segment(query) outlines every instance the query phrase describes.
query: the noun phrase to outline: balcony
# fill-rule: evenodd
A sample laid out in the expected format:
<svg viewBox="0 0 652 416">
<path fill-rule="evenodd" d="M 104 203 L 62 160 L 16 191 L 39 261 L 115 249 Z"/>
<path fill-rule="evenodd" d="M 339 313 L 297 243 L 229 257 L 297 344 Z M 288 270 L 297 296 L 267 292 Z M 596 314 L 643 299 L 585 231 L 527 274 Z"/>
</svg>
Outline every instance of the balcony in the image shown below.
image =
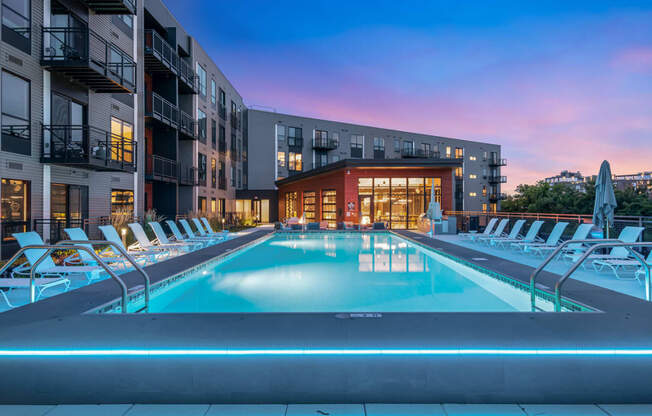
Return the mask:
<svg viewBox="0 0 652 416">
<path fill-rule="evenodd" d="M 498 202 L 498 201 L 506 199 L 506 197 L 507 197 L 505 193 L 493 193 L 489 195 L 489 201 L 492 202 Z"/>
<path fill-rule="evenodd" d="M 338 143 L 336 140 L 324 138 L 317 138 L 313 139 L 313 149 L 317 150 L 321 150 L 325 151 L 332 150 L 336 149 L 338 147 Z"/>
<path fill-rule="evenodd" d="M 506 159 L 502 159 L 495 157 L 489 159 L 489 166 L 494 167 L 506 166 Z"/>
<path fill-rule="evenodd" d="M 179 128 L 179 110 L 177 106 L 154 92 L 151 92 L 146 95 L 145 117 L 159 122 L 170 127 L 175 128 Z"/>
<path fill-rule="evenodd" d="M 145 65 L 145 70 L 148 72 L 168 72 L 174 75 L 178 75 L 179 58 L 173 47 L 159 35 L 156 31 L 150 29 L 145 31 L 144 59 Z"/>
<path fill-rule="evenodd" d="M 192 116 L 180 110 L 179 113 L 179 139 L 184 140 L 197 140 L 198 137 L 197 132 L 198 123 L 194 120 Z"/>
<path fill-rule="evenodd" d="M 303 146 L 303 138 L 301 137 L 288 137 L 287 140 L 288 147 L 292 150 L 301 151 L 301 150 Z"/>
<path fill-rule="evenodd" d="M 193 69 L 192 66 L 185 61 L 179 57 L 179 68 L 178 72 L 179 82 L 179 94 L 198 94 L 198 78 Z"/>
<path fill-rule="evenodd" d="M 506 183 L 507 179 L 506 180 L 506 176 L 488 176 L 488 178 L 487 179 L 490 184 L 493 184 Z"/>
<path fill-rule="evenodd" d="M 181 166 L 179 170 L 179 185 L 188 186 L 199 186 L 198 172 L 198 168 L 194 167 Z"/>
<path fill-rule="evenodd" d="M 97 14 L 128 14 L 132 15 L 136 14 L 136 0 L 81 0 L 81 2 L 85 4 Z"/>
<path fill-rule="evenodd" d="M 50 27 L 42 29 L 42 47 L 41 66 L 53 72 L 58 72 L 98 93 L 136 93 L 136 65 L 132 58 L 88 28 Z"/>
<path fill-rule="evenodd" d="M 99 171 L 111 171 L 132 173 L 136 171 L 136 153 L 137 143 L 130 139 L 87 125 L 43 125 L 42 130 L 42 149 L 41 162 Z"/>
<path fill-rule="evenodd" d="M 146 178 L 149 180 L 153 180 L 167 182 L 177 182 L 179 177 L 177 163 L 175 160 L 156 155 L 148 155 L 146 162 Z"/>
<path fill-rule="evenodd" d="M 422 149 L 402 148 L 401 151 L 401 158 L 439 158 L 440 153 Z"/>
</svg>

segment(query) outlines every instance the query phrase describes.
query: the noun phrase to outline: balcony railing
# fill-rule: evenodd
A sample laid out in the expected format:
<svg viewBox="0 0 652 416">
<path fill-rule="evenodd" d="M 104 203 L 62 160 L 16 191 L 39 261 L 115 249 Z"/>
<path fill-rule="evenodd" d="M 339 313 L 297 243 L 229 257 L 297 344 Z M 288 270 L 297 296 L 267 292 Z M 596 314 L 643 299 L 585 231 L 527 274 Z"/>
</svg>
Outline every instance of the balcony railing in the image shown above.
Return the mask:
<svg viewBox="0 0 652 416">
<path fill-rule="evenodd" d="M 198 172 L 198 168 L 194 167 L 181 166 L 179 169 L 179 184 L 187 186 L 195 186 L 199 185 Z"/>
<path fill-rule="evenodd" d="M 42 28 L 42 48 L 41 64 L 51 71 L 59 72 L 79 83 L 99 93 L 136 93 L 136 65 L 132 58 L 88 28 L 50 27 Z"/>
<path fill-rule="evenodd" d="M 160 122 L 175 128 L 179 127 L 179 110 L 177 106 L 154 92 L 148 92 L 146 96 L 145 116 L 159 121 Z"/>
<path fill-rule="evenodd" d="M 198 77 L 193 70 L 192 66 L 185 61 L 181 58 L 179 58 L 179 69 L 178 73 L 179 79 L 179 92 L 183 94 L 198 94 Z"/>
<path fill-rule="evenodd" d="M 505 193 L 493 193 L 489 195 L 489 200 L 492 202 L 498 202 L 498 201 L 506 199 L 507 197 Z"/>
<path fill-rule="evenodd" d="M 157 155 L 149 155 L 146 162 L 146 176 L 150 179 L 169 182 L 176 182 L 179 176 L 178 172 L 177 163 L 175 160 Z"/>
<path fill-rule="evenodd" d="M 337 140 L 330 139 L 326 138 L 317 138 L 313 139 L 313 149 L 320 150 L 333 150 L 337 148 L 338 144 Z"/>
<path fill-rule="evenodd" d="M 42 130 L 42 152 L 41 159 L 42 163 L 48 163 L 72 166 L 99 171 L 119 171 L 133 173 L 136 169 L 136 155 L 137 143 L 131 139 L 127 138 L 87 125 L 43 125 Z"/>
<path fill-rule="evenodd" d="M 180 110 L 179 112 L 180 116 L 179 121 L 179 127 L 180 139 L 197 140 L 198 136 L 197 134 L 198 122 L 194 120 L 192 116 Z"/>
<path fill-rule="evenodd" d="M 27 155 L 31 155 L 31 130 L 30 125 L 2 125 L 2 135 L 0 145 L 0 150 Z"/>
<path fill-rule="evenodd" d="M 170 72 L 175 75 L 178 75 L 179 65 L 179 58 L 173 47 L 155 31 L 150 29 L 145 31 L 145 43 L 144 47 L 145 57 L 145 66 L 147 71 L 152 72 Z"/>
<path fill-rule="evenodd" d="M 430 150 L 419 149 L 407 148 L 401 148 L 401 157 L 406 158 L 440 158 L 439 152 L 435 152 Z"/>
<path fill-rule="evenodd" d="M 489 183 L 494 184 L 502 183 L 506 183 L 507 179 L 506 176 L 488 176 L 487 180 L 488 180 Z"/>
<path fill-rule="evenodd" d="M 303 138 L 301 137 L 288 137 L 287 140 L 288 147 L 297 149 L 301 149 L 303 146 Z"/>
<path fill-rule="evenodd" d="M 97 14 L 136 14 L 136 0 L 80 0 L 84 3 Z"/>
<path fill-rule="evenodd" d="M 496 158 L 498 157 L 494 157 L 489 159 L 489 165 L 493 167 L 495 167 L 506 166 L 506 159 Z"/>
</svg>

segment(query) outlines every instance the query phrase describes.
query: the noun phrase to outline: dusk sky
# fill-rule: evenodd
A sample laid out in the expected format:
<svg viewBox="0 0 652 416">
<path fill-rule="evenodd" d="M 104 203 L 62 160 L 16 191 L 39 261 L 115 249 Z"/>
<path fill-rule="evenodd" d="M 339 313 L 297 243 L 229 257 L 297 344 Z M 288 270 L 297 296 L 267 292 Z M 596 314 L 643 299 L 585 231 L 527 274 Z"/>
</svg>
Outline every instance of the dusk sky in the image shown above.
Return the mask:
<svg viewBox="0 0 652 416">
<path fill-rule="evenodd" d="M 608 159 L 615 174 L 652 170 L 652 0 L 575 1 L 536 2 L 508 1 L 269 1 L 164 0 L 174 14 L 208 52 L 244 98 L 246 105 L 269 106 L 280 112 L 501 144 L 508 166 L 502 170 L 508 177 L 507 192 L 520 183 L 531 183 L 564 169 L 579 170 L 584 174 L 597 174 L 601 160 Z"/>
</svg>

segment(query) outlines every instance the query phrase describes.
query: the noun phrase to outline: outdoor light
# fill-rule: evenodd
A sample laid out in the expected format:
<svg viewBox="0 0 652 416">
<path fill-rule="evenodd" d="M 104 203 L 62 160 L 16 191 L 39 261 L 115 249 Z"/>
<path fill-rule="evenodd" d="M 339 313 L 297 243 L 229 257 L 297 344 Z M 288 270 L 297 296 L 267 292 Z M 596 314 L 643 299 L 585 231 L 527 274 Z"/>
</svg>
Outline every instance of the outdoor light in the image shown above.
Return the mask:
<svg viewBox="0 0 652 416">
<path fill-rule="evenodd" d="M 225 226 L 225 218 L 222 218 L 222 222 L 223 230 L 224 232 Z"/>
<path fill-rule="evenodd" d="M 122 242 L 125 247 L 127 246 L 126 241 L 127 229 L 123 227 L 121 230 Z"/>
</svg>

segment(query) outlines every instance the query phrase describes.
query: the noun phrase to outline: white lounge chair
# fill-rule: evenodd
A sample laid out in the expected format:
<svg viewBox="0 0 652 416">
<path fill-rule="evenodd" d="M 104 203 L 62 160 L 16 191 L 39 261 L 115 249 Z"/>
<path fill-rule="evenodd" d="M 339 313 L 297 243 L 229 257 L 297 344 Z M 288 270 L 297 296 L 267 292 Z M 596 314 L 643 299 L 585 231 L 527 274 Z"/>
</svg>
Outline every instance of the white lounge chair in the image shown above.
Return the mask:
<svg viewBox="0 0 652 416">
<path fill-rule="evenodd" d="M 198 249 L 203 247 L 203 243 L 193 242 L 173 242 L 169 240 L 166 234 L 161 225 L 157 222 L 150 222 L 148 223 L 154 232 L 159 246 L 162 246 L 170 248 L 174 248 L 188 252 Z"/>
<path fill-rule="evenodd" d="M 106 225 L 104 226 L 99 226 L 99 228 L 103 234 L 106 240 L 110 241 L 118 245 L 126 251 L 138 261 L 141 260 L 146 264 L 150 264 L 155 263 L 165 257 L 169 256 L 169 251 L 153 250 L 144 250 L 140 249 L 138 244 L 136 243 L 126 248 L 117 232 L 117 231 L 113 225 Z"/>
<path fill-rule="evenodd" d="M 209 234 L 204 228 L 201 222 L 196 218 L 192 218 L 192 220 L 200 236 L 205 237 L 209 237 L 221 239 L 225 239 L 227 237 L 224 235 L 222 235 L 218 233 Z"/>
<path fill-rule="evenodd" d="M 127 225 L 132 231 L 136 239 L 136 243 L 134 243 L 139 249 L 144 250 L 150 251 L 155 250 L 161 252 L 168 252 L 173 251 L 177 254 L 180 254 L 181 247 L 177 244 L 167 246 L 159 243 L 157 239 L 150 241 L 141 225 L 138 223 L 131 223 Z"/>
<path fill-rule="evenodd" d="M 491 218 L 487 224 L 483 232 L 484 233 L 459 233 L 458 236 L 465 238 L 476 237 L 482 235 L 487 236 L 491 235 L 492 231 L 498 220 L 497 218 Z"/>
<path fill-rule="evenodd" d="M 496 228 L 495 231 L 488 236 L 481 235 L 476 237 L 471 237 L 471 240 L 482 243 L 487 243 L 493 239 L 505 236 L 504 231 L 509 223 L 509 219 L 501 219 Z"/>
<path fill-rule="evenodd" d="M 518 219 L 515 223 L 511 229 L 509 234 L 505 237 L 495 237 L 490 239 L 489 242 L 490 245 L 496 245 L 499 241 L 507 239 L 508 240 L 518 240 L 521 238 L 520 233 L 522 228 L 527 221 L 523 219 Z"/>
<path fill-rule="evenodd" d="M 102 275 L 107 276 L 103 269 L 97 266 L 57 266 L 53 261 L 51 256 L 47 256 L 37 267 L 36 272 L 41 276 L 71 277 L 75 275 L 81 275 L 89 282 L 102 278 Z M 21 277 L 28 276 L 32 265 L 42 256 L 46 253 L 47 249 L 29 249 L 25 251 L 25 255 L 27 262 L 13 269 L 11 273 L 12 277 Z M 45 245 L 39 233 L 33 232 L 15 233 L 13 235 L 21 248 L 31 245 Z M 75 246 L 62 247 L 62 249 L 69 249 Z"/>
<path fill-rule="evenodd" d="M 628 249 L 624 247 L 613 247 L 609 254 L 591 254 L 581 266 L 585 268 L 587 263 L 595 263 L 596 260 L 627 260 L 630 254 Z M 623 228 L 617 239 L 624 243 L 632 243 L 637 241 L 644 230 L 644 227 L 627 226 Z M 566 253 L 564 257 L 574 262 L 578 260 L 582 256 L 582 252 Z M 595 264 L 593 264 L 594 270 L 598 271 Z"/>
<path fill-rule="evenodd" d="M 587 239 L 589 234 L 591 230 L 595 226 L 591 223 L 583 223 L 578 226 L 570 240 L 583 240 Z M 584 250 L 584 245 L 581 243 L 573 243 L 575 244 L 570 244 L 564 247 L 559 254 L 560 257 L 567 253 L 573 253 Z M 558 246 L 536 245 L 536 251 L 540 254 L 544 256 L 549 253 L 555 250 Z"/>
<path fill-rule="evenodd" d="M 527 254 L 528 252 L 536 255 L 543 254 L 539 251 L 540 247 L 555 247 L 557 246 L 562 235 L 568 225 L 568 222 L 558 222 L 553 228 L 551 232 L 545 242 L 541 243 L 533 242 L 515 242 L 510 244 L 511 247 L 520 249 Z"/>
<path fill-rule="evenodd" d="M 594 268 L 599 272 L 601 272 L 606 268 L 611 270 L 615 274 L 616 278 L 623 280 L 636 279 L 644 276 L 645 272 L 641 264 L 637 259 L 628 258 L 626 259 L 613 259 L 595 260 L 593 263 Z M 619 273 L 623 273 L 629 271 L 634 271 L 634 276 L 631 278 L 622 277 Z M 652 249 L 645 260 L 646 263 L 652 267 Z"/>
<path fill-rule="evenodd" d="M 180 242 L 194 243 L 198 243 L 205 247 L 216 241 L 216 240 L 208 237 L 204 238 L 205 237 L 191 237 L 193 238 L 185 237 L 179 229 L 174 221 L 170 220 L 166 220 L 166 222 L 173 234 L 175 241 Z"/>
<path fill-rule="evenodd" d="M 203 218 L 202 216 L 201 221 L 205 228 L 208 234 L 212 236 L 216 236 L 221 237 L 228 238 L 228 235 L 229 231 L 227 230 L 223 230 L 220 232 L 215 232 L 212 228 L 209 221 L 204 217 Z"/>
<path fill-rule="evenodd" d="M 518 238 L 514 239 L 505 238 L 503 239 L 496 239 L 495 244 L 497 246 L 506 247 L 510 247 L 511 243 L 524 242 L 528 242 L 533 243 L 539 241 L 543 241 L 537 237 L 540 229 L 545 221 L 537 220 L 532 223 L 529 228 L 525 236 L 521 239 Z"/>
<path fill-rule="evenodd" d="M 64 265 L 75 265 L 98 266 L 97 262 L 90 254 L 85 251 L 80 250 L 72 255 L 64 259 Z M 123 271 L 131 268 L 131 267 L 123 256 L 107 255 L 108 251 L 106 248 L 98 254 L 107 265 L 121 267 Z M 85 231 L 80 228 L 65 228 L 64 230 L 71 240 L 89 240 Z M 79 244 L 93 251 L 94 247 L 90 244 Z"/>
</svg>

